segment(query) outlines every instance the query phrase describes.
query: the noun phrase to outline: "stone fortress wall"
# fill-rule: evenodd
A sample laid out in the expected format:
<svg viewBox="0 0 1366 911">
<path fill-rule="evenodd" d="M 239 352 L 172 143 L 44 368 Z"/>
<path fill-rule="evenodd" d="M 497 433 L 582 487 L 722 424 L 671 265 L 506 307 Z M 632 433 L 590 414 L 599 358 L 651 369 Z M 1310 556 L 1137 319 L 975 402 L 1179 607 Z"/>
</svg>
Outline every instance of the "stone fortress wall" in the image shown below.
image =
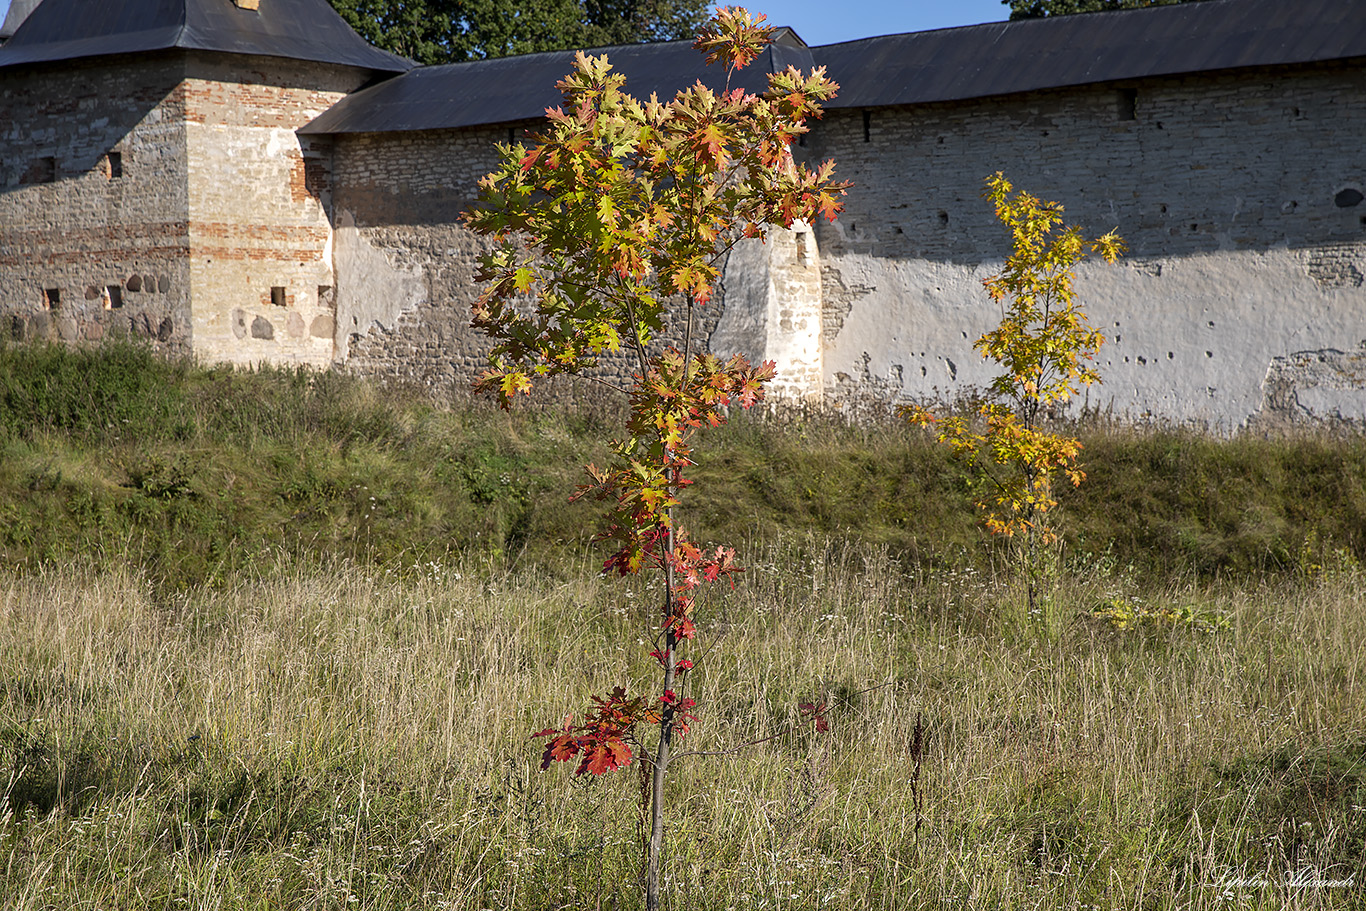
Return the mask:
<svg viewBox="0 0 1366 911">
<path fill-rule="evenodd" d="M 355 372 L 425 385 L 466 387 L 486 366 L 490 342 L 470 326 L 471 308 L 480 293 L 474 278 L 488 242 L 464 226 L 460 216 L 476 202 L 479 180 L 498 166 L 498 144 L 523 138 L 530 124 L 526 122 L 456 130 L 344 134 L 334 138 L 332 203 L 335 228 L 333 258 L 337 274 L 338 359 Z M 719 303 L 701 307 L 695 315 L 692 338 L 701 346 L 725 353 L 745 352 L 752 359 L 779 358 L 786 373 L 774 387 L 778 394 L 802 397 L 821 382 L 809 352 L 785 338 L 818 323 L 819 293 L 814 240 L 798 265 L 796 251 L 798 233 L 777 229 L 767 245 L 747 241 L 729 256 Z M 631 353 L 604 357 L 593 376 L 625 386 L 636 367 Z M 800 300 L 812 319 L 799 330 L 780 328 L 779 321 L 792 319 L 791 309 L 768 316 L 767 307 L 779 300 Z M 663 341 L 679 343 L 684 329 L 673 325 Z M 793 267 L 806 274 L 799 287 L 791 287 Z"/>
<path fill-rule="evenodd" d="M 327 367 L 334 358 L 336 284 L 332 261 L 330 150 L 326 139 L 301 136 L 295 131 L 362 84 L 355 70 L 315 63 L 193 53 L 181 91 L 185 97 L 188 170 L 198 178 L 189 183 L 191 284 L 195 302 L 193 332 L 195 354 L 210 360 L 245 364 L 277 360 Z"/>
<path fill-rule="evenodd" d="M 167 58 L 155 61 L 102 61 L 43 66 L 23 73 L 0 72 L 0 313 L 7 336 L 20 339 L 47 338 L 70 342 L 99 341 L 112 329 L 153 337 L 174 350 L 188 352 L 190 310 L 188 173 L 183 61 Z"/>
<path fill-rule="evenodd" d="M 330 215 L 330 148 L 326 139 L 301 137 L 295 131 L 359 86 L 361 79 L 355 70 L 303 62 L 182 52 L 49 65 L 18 73 L 0 69 L 0 303 L 11 337 L 95 342 L 113 330 L 151 339 L 169 350 L 240 364 L 274 360 L 328 366 L 334 359 L 335 304 Z"/>
<path fill-rule="evenodd" d="M 968 396 L 992 376 L 971 345 L 999 316 L 980 285 L 1007 254 L 1008 237 L 981 196 L 983 178 L 1000 169 L 1020 188 L 1065 205 L 1068 219 L 1093 236 L 1115 227 L 1130 247 L 1121 265 L 1084 264 L 1076 283 L 1084 306 L 1108 338 L 1097 365 L 1105 380 L 1080 405 L 1138 419 L 1150 416 L 1224 430 L 1253 423 L 1366 422 L 1366 163 L 1353 126 L 1366 112 L 1366 67 L 1355 57 L 1334 62 L 1232 69 L 925 103 L 831 108 L 796 152 L 813 162 L 830 156 L 853 186 L 838 222 L 774 230 L 766 243 L 744 241 L 725 260 L 720 295 L 698 315 L 693 335 L 714 352 L 778 361 L 777 396 L 858 413 L 903 402 Z M 0 68 L 0 325 L 11 338 L 94 342 L 117 330 L 211 361 L 325 365 L 446 389 L 467 387 L 484 365 L 489 343 L 469 326 L 477 262 L 485 244 L 460 221 L 503 143 L 536 123 L 521 119 L 457 128 L 321 133 L 303 127 L 378 75 L 362 66 L 178 49 Z M 599 378 L 624 380 L 634 367 L 624 356 L 604 359 Z"/>
<path fill-rule="evenodd" d="M 939 104 L 828 112 L 798 152 L 813 161 L 834 157 L 839 175 L 855 183 L 837 222 L 774 232 L 767 244 L 749 243 L 733 252 L 702 336 L 719 355 L 736 351 L 780 361 L 779 394 L 847 410 L 963 395 L 986 385 L 993 374 L 971 345 L 1000 315 L 980 285 L 1008 253 L 1008 237 L 981 195 L 983 178 L 1002 169 L 1020 189 L 1065 204 L 1067 219 L 1092 236 L 1116 227 L 1130 249 L 1120 265 L 1083 264 L 1077 286 L 1085 307 L 1108 338 L 1097 363 L 1105 380 L 1078 405 L 1133 418 L 1156 416 L 1220 429 L 1255 421 L 1360 420 L 1366 415 L 1366 203 L 1366 165 L 1352 131 L 1337 128 L 1366 114 L 1366 72 L 1357 66 L 1316 67 L 1165 78 Z M 520 131 L 520 125 L 337 137 L 334 170 L 335 254 L 345 360 L 352 370 L 427 382 L 466 382 L 482 367 L 487 346 L 467 322 L 481 242 L 457 218 L 475 197 L 477 179 L 496 165 L 495 144 Z"/>
<path fill-rule="evenodd" d="M 1254 420 L 1366 418 L 1366 156 L 1349 124 L 1366 115 L 1366 69 L 1327 65 L 1165 78 L 932 105 L 829 112 L 807 141 L 811 155 L 836 159 L 839 173 L 856 184 L 837 223 L 817 225 L 823 268 L 823 370 L 827 402 L 847 404 L 868 396 L 884 401 L 942 396 L 989 382 L 992 373 L 971 344 L 1000 317 L 979 283 L 999 269 L 1009 238 L 980 194 L 983 178 L 1001 169 L 1019 189 L 1064 204 L 1066 220 L 1093 237 L 1115 227 L 1130 249 L 1119 265 L 1083 264 L 1076 287 L 1093 322 L 1108 338 L 1097 360 L 1105 384 L 1088 391 L 1086 405 L 1132 417 L 1153 416 L 1225 428 Z"/>
</svg>

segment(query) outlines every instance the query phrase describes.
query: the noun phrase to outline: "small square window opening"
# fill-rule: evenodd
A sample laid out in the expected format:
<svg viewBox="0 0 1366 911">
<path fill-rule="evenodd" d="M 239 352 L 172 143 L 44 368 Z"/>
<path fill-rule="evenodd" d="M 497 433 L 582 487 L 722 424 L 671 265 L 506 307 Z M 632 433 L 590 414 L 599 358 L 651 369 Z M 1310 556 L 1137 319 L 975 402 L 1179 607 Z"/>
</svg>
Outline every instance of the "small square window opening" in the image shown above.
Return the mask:
<svg viewBox="0 0 1366 911">
<path fill-rule="evenodd" d="M 61 296 L 60 289 L 54 288 L 44 289 L 44 305 L 46 310 L 55 310 L 59 308 Z"/>
<path fill-rule="evenodd" d="M 121 179 L 123 175 L 122 158 L 121 153 L 117 152 L 110 152 L 107 157 L 108 171 L 108 179 L 112 180 L 117 179 Z"/>
<path fill-rule="evenodd" d="M 286 289 L 282 286 L 273 286 L 271 289 L 271 301 L 273 305 L 281 307 L 286 306 Z"/>
</svg>

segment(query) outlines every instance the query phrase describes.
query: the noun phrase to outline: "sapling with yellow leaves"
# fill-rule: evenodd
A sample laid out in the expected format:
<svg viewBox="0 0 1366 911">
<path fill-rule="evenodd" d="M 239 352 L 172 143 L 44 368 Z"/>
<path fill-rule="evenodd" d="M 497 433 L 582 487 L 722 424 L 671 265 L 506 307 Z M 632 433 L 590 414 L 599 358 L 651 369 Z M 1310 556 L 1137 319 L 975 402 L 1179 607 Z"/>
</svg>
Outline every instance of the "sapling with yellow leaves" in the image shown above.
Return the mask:
<svg viewBox="0 0 1366 911">
<path fill-rule="evenodd" d="M 1113 264 L 1125 250 L 1114 230 L 1088 241 L 1077 227 L 1063 224 L 1063 206 L 1016 190 L 1000 172 L 987 179 L 984 197 L 992 201 L 997 219 L 1012 232 L 1012 250 L 999 273 L 983 280 L 988 296 L 1002 308 L 1001 323 L 976 341 L 974 348 L 1003 369 L 989 385 L 989 395 L 976 416 L 939 416 L 918 405 L 902 410 L 911 422 L 934 428 L 938 441 L 950 447 L 979 483 L 978 503 L 989 531 L 1018 541 L 1026 575 L 1029 610 L 1034 612 L 1042 549 L 1058 540 L 1052 519 L 1054 478 L 1060 475 L 1076 487 L 1086 477 L 1077 462 L 1082 446 L 1077 439 L 1050 429 L 1049 417 L 1057 414 L 1081 389 L 1102 381 L 1093 361 L 1104 340 L 1080 306 L 1074 286 L 1076 266 L 1092 254 Z"/>
</svg>

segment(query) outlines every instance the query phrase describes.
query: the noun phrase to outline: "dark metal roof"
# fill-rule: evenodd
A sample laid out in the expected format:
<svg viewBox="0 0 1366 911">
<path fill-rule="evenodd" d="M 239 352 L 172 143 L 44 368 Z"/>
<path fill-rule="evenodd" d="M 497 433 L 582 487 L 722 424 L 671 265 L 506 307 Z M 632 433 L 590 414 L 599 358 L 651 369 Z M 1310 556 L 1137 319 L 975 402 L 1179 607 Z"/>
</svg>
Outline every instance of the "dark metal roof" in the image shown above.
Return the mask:
<svg viewBox="0 0 1366 911">
<path fill-rule="evenodd" d="M 403 72 L 415 65 L 410 61 L 372 47 L 356 34 L 325 0 L 260 0 L 259 11 L 241 9 L 229 0 L 44 0 L 0 49 L 0 67 L 117 54 L 137 53 L 178 48 L 287 58 L 335 64 L 382 72 Z"/>
<path fill-rule="evenodd" d="M 1304 63 L 1366 56 L 1366 1 L 1353 0 L 1208 0 L 1201 2 L 991 24 L 872 38 L 812 48 L 815 57 L 843 87 L 830 107 L 867 107 L 957 100 L 1051 88 L 1245 67 Z"/>
<path fill-rule="evenodd" d="M 829 107 L 866 107 L 959 100 L 1043 89 L 1195 72 L 1366 57 L 1366 0 L 1207 0 L 1194 3 L 1000 23 L 871 38 L 807 49 L 791 31 L 783 29 L 770 57 L 745 71 L 746 88 L 763 88 L 763 74 L 777 67 L 823 65 L 842 89 Z M 558 52 L 422 68 L 348 97 L 302 130 L 311 133 L 381 132 L 461 127 L 533 119 L 561 100 L 553 85 L 571 68 L 572 52 Z M 635 96 L 669 95 L 699 78 L 714 86 L 721 72 L 715 67 L 706 70 L 688 41 L 603 49 L 615 67 L 627 75 L 627 87 Z"/>
<path fill-rule="evenodd" d="M 299 131 L 305 133 L 345 133 L 426 130 L 518 121 L 542 117 L 547 108 L 562 105 L 562 96 L 555 86 L 572 68 L 575 51 L 560 51 L 420 68 L 347 97 Z M 648 98 L 653 91 L 663 100 L 699 80 L 715 89 L 725 87 L 725 72 L 719 65 L 705 66 L 703 55 L 692 47 L 691 40 L 623 46 L 590 50 L 593 55 L 606 54 L 615 71 L 626 75 L 626 89 L 637 98 Z M 790 29 L 780 29 L 765 54 L 736 76 L 733 85 L 757 91 L 767 89 L 766 74 L 793 66 L 809 70 L 813 65 L 811 52 Z"/>
</svg>

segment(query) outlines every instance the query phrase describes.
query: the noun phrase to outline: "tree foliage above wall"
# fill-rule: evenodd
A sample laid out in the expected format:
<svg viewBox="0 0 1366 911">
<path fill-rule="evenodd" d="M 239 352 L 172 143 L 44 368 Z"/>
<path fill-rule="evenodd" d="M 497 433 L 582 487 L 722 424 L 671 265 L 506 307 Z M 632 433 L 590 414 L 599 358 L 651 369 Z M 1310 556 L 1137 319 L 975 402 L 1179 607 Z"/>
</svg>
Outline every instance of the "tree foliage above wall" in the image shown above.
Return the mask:
<svg viewBox="0 0 1366 911">
<path fill-rule="evenodd" d="M 1051 16 L 1165 5 L 1187 2 L 1196 2 L 1196 0 L 1002 0 L 1002 4 L 1011 7 L 1010 20 L 1016 20 Z"/>
<path fill-rule="evenodd" d="M 328 0 L 344 19 L 371 44 L 428 65 L 553 50 L 596 47 L 692 37 L 705 19 L 708 0 Z"/>
</svg>

